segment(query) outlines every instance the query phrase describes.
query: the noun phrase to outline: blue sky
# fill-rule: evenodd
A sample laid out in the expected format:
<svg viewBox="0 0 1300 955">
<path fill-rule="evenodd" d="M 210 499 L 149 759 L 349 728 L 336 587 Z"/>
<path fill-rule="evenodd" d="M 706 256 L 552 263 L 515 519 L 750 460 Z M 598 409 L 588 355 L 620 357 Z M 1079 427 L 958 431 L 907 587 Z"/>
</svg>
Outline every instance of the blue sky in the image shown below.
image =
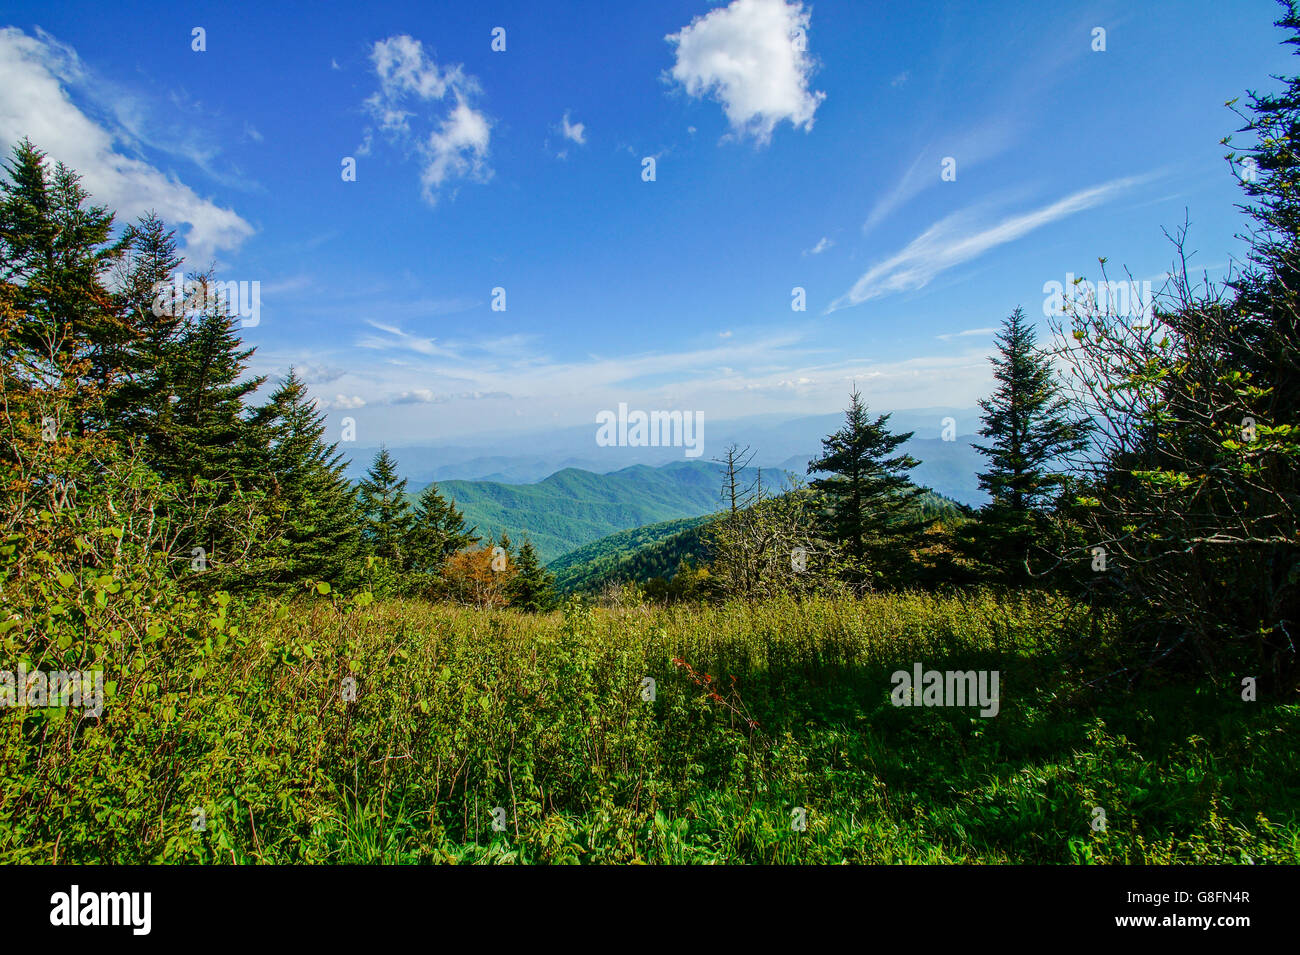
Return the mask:
<svg viewBox="0 0 1300 955">
<path fill-rule="evenodd" d="M 969 407 L 989 390 L 992 330 L 1017 303 L 1041 321 L 1044 282 L 1097 273 L 1098 255 L 1142 280 L 1162 276 L 1174 251 L 1160 231 L 1191 217 L 1193 262 L 1216 278 L 1240 251 L 1239 193 L 1218 141 L 1240 124 L 1223 102 L 1293 69 L 1269 1 L 1090 4 L 793 2 L 517 3 L 322 3 L 282 13 L 258 4 L 75 4 L 10 2 L 0 36 L 0 137 L 8 144 L 23 135 L 82 172 L 95 197 L 131 217 L 153 207 L 181 231 L 194 264 L 216 263 L 220 277 L 262 283 L 261 321 L 243 334 L 258 349 L 253 369 L 276 376 L 296 364 L 332 418 L 355 417 L 359 443 L 430 444 L 480 432 L 538 432 L 586 423 L 623 401 L 633 408 L 702 411 L 707 419 L 836 411 L 855 380 L 874 408 Z M 807 311 L 791 311 L 793 287 L 806 289 Z M 356 159 L 356 182 L 342 181 L 343 158 Z M 956 159 L 955 181 L 940 179 L 944 157 Z M 194 27 L 205 30 L 206 51 L 192 50 Z M 505 29 L 505 51 L 492 50 L 493 28 Z M 505 288 L 506 311 L 491 309 L 496 287 Z M 1105 52 L 1093 51 L 1095 27 L 1105 29 Z M 655 181 L 643 180 L 644 158 L 655 158 Z"/>
</svg>

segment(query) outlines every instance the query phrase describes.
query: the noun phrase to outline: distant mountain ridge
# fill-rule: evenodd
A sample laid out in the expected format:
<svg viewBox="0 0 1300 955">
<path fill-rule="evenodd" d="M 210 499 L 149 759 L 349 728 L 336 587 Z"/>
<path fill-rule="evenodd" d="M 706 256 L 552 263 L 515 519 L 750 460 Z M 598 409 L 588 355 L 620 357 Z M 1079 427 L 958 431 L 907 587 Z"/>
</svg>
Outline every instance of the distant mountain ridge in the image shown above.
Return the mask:
<svg viewBox="0 0 1300 955">
<path fill-rule="evenodd" d="M 671 579 L 684 560 L 699 566 L 711 559 L 710 528 L 722 515 L 711 514 L 701 517 L 660 523 L 618 533 L 578 548 L 551 562 L 549 568 L 555 575 L 556 589 L 562 593 L 596 593 L 608 585 L 629 582 L 644 584 L 654 578 Z M 961 514 L 962 506 L 933 493 L 928 493 L 919 500 L 922 514 L 931 518 L 947 519 Z"/>
<path fill-rule="evenodd" d="M 489 481 L 512 484 L 532 484 L 569 467 L 606 475 L 640 463 L 654 467 L 685 460 L 683 449 L 668 447 L 596 447 L 596 424 L 588 426 L 571 426 L 540 433 L 483 435 L 446 444 L 389 445 L 402 473 L 413 485 L 454 480 Z M 751 447 L 755 453 L 753 465 L 767 469 L 786 467 L 802 474 L 808 459 L 819 452 L 821 438 L 843 425 L 843 412 L 791 417 L 770 414 L 727 420 L 706 419 L 704 460 L 714 460 L 730 443 Z M 970 440 L 964 437 L 936 448 L 950 419 L 958 436 L 973 435 L 979 428 L 979 409 L 935 407 L 892 412 L 888 427 L 895 433 L 915 431 L 914 443 L 928 452 L 917 456 L 946 470 L 938 456 L 953 457 L 955 445 Z M 371 446 L 342 447 L 350 462 L 345 473 L 354 481 L 363 476 L 378 448 Z M 966 503 L 979 503 L 964 496 L 961 485 L 935 488 Z M 970 486 L 979 497 L 971 469 Z"/>
<path fill-rule="evenodd" d="M 454 480 L 434 482 L 445 497 L 452 498 L 481 536 L 497 537 L 504 531 L 517 543 L 529 537 L 543 561 L 550 562 L 575 549 L 620 532 L 715 513 L 721 509 L 722 465 L 707 461 L 676 461 L 659 466 L 637 465 L 604 474 L 576 468 L 564 468 L 535 483 Z M 969 506 L 983 503 L 975 474 L 984 461 L 967 440 L 913 439 L 905 447 L 923 462 L 913 473 L 913 480 L 947 498 Z M 804 479 L 808 457 L 795 455 L 780 466 L 761 468 L 764 486 L 770 491 L 784 490 L 786 470 Z M 411 483 L 412 501 L 424 484 Z M 754 476 L 746 473 L 745 484 Z"/>
<path fill-rule="evenodd" d="M 594 425 L 540 437 L 522 453 L 502 455 L 498 445 L 391 448 L 401 474 L 407 477 L 412 500 L 430 482 L 455 501 L 481 536 L 497 537 L 504 531 L 516 542 L 530 538 L 543 561 L 550 562 L 578 548 L 622 532 L 712 514 L 721 508 L 722 467 L 713 460 L 684 460 L 680 448 L 594 448 Z M 936 408 L 894 413 L 888 425 L 896 432 L 917 432 L 903 447 L 922 462 L 912 473 L 913 481 L 963 505 L 980 506 L 985 499 L 976 479 L 985 462 L 968 437 L 943 440 L 944 427 L 974 428 L 975 416 L 961 410 Z M 807 462 L 821 451 L 821 438 L 842 426 L 842 413 L 781 420 L 769 416 L 717 424 L 708 446 L 717 455 L 734 439 L 754 450 L 752 466 L 762 472 L 764 486 L 770 491 L 784 489 L 786 471 L 806 481 Z M 348 473 L 359 478 L 368 464 L 364 449 L 355 449 Z M 481 472 L 488 476 L 469 479 L 443 476 Z M 629 465 L 613 470 L 610 463 L 629 459 Z"/>
<path fill-rule="evenodd" d="M 518 544 L 530 537 L 543 561 L 550 561 L 572 550 L 615 533 L 672 520 L 697 517 L 719 510 L 722 466 L 709 462 L 677 462 L 657 468 L 637 465 L 604 475 L 569 467 L 533 484 L 469 481 L 435 481 L 442 496 L 451 498 L 480 535 L 498 537 L 503 530 Z"/>
</svg>

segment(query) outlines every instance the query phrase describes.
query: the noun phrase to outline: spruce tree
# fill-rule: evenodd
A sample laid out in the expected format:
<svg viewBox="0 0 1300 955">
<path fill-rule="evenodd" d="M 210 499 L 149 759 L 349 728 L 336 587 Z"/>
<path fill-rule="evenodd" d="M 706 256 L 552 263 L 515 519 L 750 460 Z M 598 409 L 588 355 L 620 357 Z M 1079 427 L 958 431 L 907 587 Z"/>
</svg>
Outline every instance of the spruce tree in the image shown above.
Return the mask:
<svg viewBox="0 0 1300 955">
<path fill-rule="evenodd" d="M 823 456 L 809 463 L 808 474 L 829 474 L 811 481 L 809 486 L 825 498 L 829 533 L 845 545 L 848 556 L 871 576 L 896 585 L 904 582 L 904 569 L 909 562 L 908 547 L 924 525 L 917 517 L 917 499 L 924 491 L 913 484 L 907 473 L 921 463 L 907 453 L 897 453 L 899 446 L 912 437 L 912 432 L 894 435 L 888 429 L 889 413 L 872 420 L 859 392 L 854 388 L 843 428 L 823 440 Z"/>
<path fill-rule="evenodd" d="M 1045 517 L 1068 478 L 1062 469 L 1067 456 L 1085 449 L 1087 428 L 1070 414 L 1067 397 L 1062 393 L 1049 356 L 1037 348 L 1035 331 L 1018 306 L 1004 322 L 996 341 L 999 353 L 992 360 L 997 388 L 992 396 L 979 402 L 983 412 L 980 436 L 991 439 L 990 444 L 973 446 L 988 459 L 990 469 L 978 475 L 979 485 L 991 497 L 969 538 L 976 548 L 975 559 L 1009 582 L 1023 583 L 1030 579 L 1029 561 L 1035 540 L 1043 535 Z"/>
<path fill-rule="evenodd" d="M 92 205 L 78 175 L 59 162 L 50 170 L 46 155 L 25 139 L 15 146 L 0 181 L 0 281 L 10 286 L 10 304 L 18 320 L 5 346 L 12 358 L 22 351 L 33 372 L 46 378 L 72 374 L 96 396 L 103 397 L 117 386 L 121 370 L 117 359 L 131 332 L 114 306 L 104 282 L 123 252 L 126 240 L 111 241 L 113 214 L 103 207 Z M 79 403 L 74 428 L 100 425 L 102 410 L 85 401 Z"/>
<path fill-rule="evenodd" d="M 554 578 L 542 564 L 530 539 L 526 539 L 514 560 L 515 574 L 510 582 L 508 590 L 509 605 L 524 610 L 534 612 L 545 612 L 553 609 L 556 599 L 554 591 Z"/>
<path fill-rule="evenodd" d="M 252 424 L 265 444 L 264 480 L 268 485 L 270 506 L 275 510 L 278 527 L 275 555 L 263 575 L 264 581 L 284 583 L 307 579 L 341 583 L 356 556 L 359 543 L 355 493 L 343 473 L 345 465 L 336 444 L 325 444 L 325 415 L 317 410 L 301 380 L 293 368 L 253 417 Z"/>
<path fill-rule="evenodd" d="M 413 525 L 413 517 L 406 495 L 407 480 L 397 478 L 396 463 L 386 447 L 381 447 L 365 477 L 359 484 L 359 505 L 362 517 L 363 535 L 374 555 L 388 561 L 394 570 L 405 570 L 407 565 L 405 547 Z"/>
<path fill-rule="evenodd" d="M 265 382 L 265 376 L 246 377 L 247 364 L 255 349 L 242 347 L 233 318 L 220 302 L 201 306 L 197 314 L 188 316 L 175 351 L 175 391 L 166 397 L 169 407 L 156 423 L 158 447 L 155 462 L 161 473 L 186 485 L 197 477 L 211 481 L 248 483 L 255 476 L 257 436 L 245 417 L 246 400 Z M 211 274 L 196 276 L 198 282 L 211 283 Z"/>
<path fill-rule="evenodd" d="M 127 229 L 128 249 L 122 262 L 117 299 L 119 308 L 135 332 L 124 354 L 125 380 L 109 403 L 109 418 L 114 428 L 125 437 L 139 439 L 150 451 L 156 451 L 167 436 L 161 432 L 162 423 L 169 418 L 172 410 L 169 397 L 175 394 L 179 338 L 184 326 L 184 315 L 178 310 L 155 307 L 158 297 L 155 290 L 162 283 L 170 284 L 184 262 L 177 250 L 176 235 L 151 211 Z"/>
<path fill-rule="evenodd" d="M 1015 514 L 1045 510 L 1067 479 L 1062 469 L 1066 455 L 1080 451 L 1086 446 L 1086 428 L 1069 414 L 1067 397 L 1062 393 L 1049 356 L 1037 348 L 1035 331 L 1018 306 L 1006 320 L 996 340 L 999 356 L 992 359 L 997 387 L 992 397 L 978 402 L 983 412 L 980 436 L 993 439 L 989 446 L 974 445 L 977 450 L 989 459 L 989 470 L 978 475 L 980 486 L 991 497 L 992 505 Z"/>
<path fill-rule="evenodd" d="M 441 495 L 435 483 L 430 483 L 421 492 L 416 502 L 411 529 L 407 540 L 406 549 L 410 568 L 422 574 L 439 574 L 447 557 L 479 540 L 474 527 L 467 527 L 464 516 L 455 506 L 454 499 L 449 501 Z"/>
</svg>

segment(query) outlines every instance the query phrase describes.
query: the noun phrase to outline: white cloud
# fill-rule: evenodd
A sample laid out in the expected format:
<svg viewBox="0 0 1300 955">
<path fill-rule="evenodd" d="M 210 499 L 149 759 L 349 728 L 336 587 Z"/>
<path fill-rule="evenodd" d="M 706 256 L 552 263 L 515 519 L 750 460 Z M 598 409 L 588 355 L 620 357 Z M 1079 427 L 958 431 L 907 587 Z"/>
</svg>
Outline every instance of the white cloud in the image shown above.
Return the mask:
<svg viewBox="0 0 1300 955">
<path fill-rule="evenodd" d="M 1000 121 L 990 121 L 972 129 L 945 137 L 943 143 L 929 144 L 918 153 L 890 190 L 877 200 L 863 226 L 863 232 L 867 233 L 897 209 L 925 190 L 942 184 L 940 173 L 943 159 L 949 157 L 956 160 L 962 172 L 1004 152 L 1013 142 L 1013 133 L 1009 126 Z"/>
<path fill-rule="evenodd" d="M 835 245 L 833 241 L 826 237 L 822 237 L 814 247 L 803 252 L 804 255 L 818 255 Z"/>
<path fill-rule="evenodd" d="M 314 384 L 328 384 L 336 381 L 341 378 L 347 373 L 345 369 L 332 366 L 307 363 L 299 363 L 295 367 L 298 376 L 310 386 Z"/>
<path fill-rule="evenodd" d="M 403 392 L 389 400 L 391 404 L 440 404 L 458 400 L 467 401 L 473 401 L 489 399 L 508 399 L 512 397 L 509 393 L 501 391 L 484 392 L 474 391 L 455 393 L 438 394 L 427 388 L 418 388 L 407 392 Z"/>
<path fill-rule="evenodd" d="M 355 350 L 354 341 L 320 342 L 319 349 L 258 349 L 251 371 L 281 376 L 290 364 L 332 378 L 338 369 L 347 368 L 339 379 L 312 392 L 362 397 L 368 402 L 363 410 L 331 410 L 333 428 L 344 413 L 356 416 L 370 441 L 484 436 L 504 431 L 506 419 L 526 421 L 532 435 L 552 431 L 557 424 L 589 424 L 596 410 L 627 401 L 633 407 L 699 409 L 711 420 L 766 413 L 820 413 L 841 409 L 850 385 L 856 381 L 873 407 L 899 409 L 944 406 L 969 407 L 988 393 L 991 379 L 987 343 L 971 336 L 960 343 L 966 347 L 936 346 L 935 353 L 891 361 L 854 355 L 855 346 L 836 337 L 831 343 L 813 344 L 813 328 L 780 328 L 752 340 L 744 331 L 722 340 L 711 333 L 677 351 L 596 354 L 556 359 L 537 340 L 483 339 L 461 342 L 435 355 L 423 350 L 424 339 L 390 338 L 384 350 Z"/>
<path fill-rule="evenodd" d="M 826 94 L 808 91 L 814 64 L 805 47 L 811 15 L 801 2 L 782 0 L 735 0 L 731 4 L 695 18 L 691 24 L 665 38 L 676 46 L 676 61 L 668 76 L 694 98 L 712 97 L 721 102 L 732 129 L 739 136 L 752 135 L 760 145 L 768 142 L 777 123 L 788 120 L 795 128 L 812 129 L 815 111 Z"/>
<path fill-rule="evenodd" d="M 33 38 L 16 27 L 0 29 L 0 144 L 7 148 L 26 136 L 54 160 L 62 162 L 80 174 L 95 203 L 105 205 L 117 213 L 119 222 L 132 220 L 148 211 L 155 211 L 184 236 L 186 258 L 196 267 L 206 267 L 220 251 L 235 250 L 256 230 L 234 211 L 202 198 L 190 187 L 139 158 L 125 154 L 121 148 L 137 142 L 130 124 L 136 104 L 115 110 L 112 120 L 94 121 L 70 96 L 90 81 L 73 49 L 42 33 Z"/>
<path fill-rule="evenodd" d="M 569 110 L 563 115 L 559 129 L 562 135 L 566 138 L 579 145 L 586 144 L 585 125 L 582 123 L 571 123 Z"/>
<path fill-rule="evenodd" d="M 828 311 L 856 305 L 885 294 L 922 288 L 941 272 L 980 256 L 991 249 L 1017 239 L 1052 222 L 1103 203 L 1148 177 L 1127 177 L 1080 191 L 1039 209 L 1010 217 L 991 225 L 976 224 L 968 212 L 955 213 L 937 222 L 892 257 L 874 266 L 861 276 L 850 290 L 833 302 Z"/>
<path fill-rule="evenodd" d="M 350 396 L 339 393 L 332 402 L 327 402 L 328 406 L 334 409 L 354 409 L 363 407 L 367 404 L 364 399 L 356 395 Z"/>
<path fill-rule="evenodd" d="M 955 333 L 939 334 L 936 338 L 943 341 L 948 341 L 954 338 L 978 336 L 990 336 L 996 334 L 999 329 L 993 328 L 979 328 L 965 330 Z"/>
<path fill-rule="evenodd" d="M 427 142 L 428 158 L 421 175 L 425 199 L 432 204 L 436 201 L 436 192 L 447 179 L 463 177 L 483 181 L 490 177 L 486 162 L 490 136 L 489 124 L 483 113 L 475 111 L 459 96 L 457 104 L 441 124 L 440 128 L 430 134 Z"/>
<path fill-rule="evenodd" d="M 435 206 L 445 185 L 457 179 L 485 182 L 493 175 L 488 163 L 491 120 L 472 104 L 482 90 L 477 80 L 465 73 L 461 65 L 443 68 L 424 52 L 422 42 L 407 35 L 397 35 L 373 44 L 370 58 L 381 87 L 364 102 L 379 131 L 391 141 L 414 151 L 422 165 L 420 178 L 424 200 Z M 358 152 L 364 155 L 372 148 L 374 130 L 366 130 Z M 426 132 L 414 133 L 411 123 L 423 120 L 433 127 Z M 450 108 L 437 108 L 450 101 Z"/>
<path fill-rule="evenodd" d="M 435 357 L 457 357 L 455 353 L 438 345 L 435 339 L 412 335 L 395 326 L 380 323 L 367 319 L 365 323 L 387 334 L 387 338 L 371 335 L 357 341 L 358 347 L 380 350 L 387 350 L 404 348 L 426 356 Z"/>
<path fill-rule="evenodd" d="M 371 60 L 381 84 L 381 91 L 389 100 L 398 100 L 409 92 L 421 99 L 442 99 L 449 89 L 466 83 L 462 68 L 458 65 L 447 70 L 440 69 L 435 61 L 425 56 L 421 42 L 408 35 L 397 35 L 372 45 Z"/>
</svg>

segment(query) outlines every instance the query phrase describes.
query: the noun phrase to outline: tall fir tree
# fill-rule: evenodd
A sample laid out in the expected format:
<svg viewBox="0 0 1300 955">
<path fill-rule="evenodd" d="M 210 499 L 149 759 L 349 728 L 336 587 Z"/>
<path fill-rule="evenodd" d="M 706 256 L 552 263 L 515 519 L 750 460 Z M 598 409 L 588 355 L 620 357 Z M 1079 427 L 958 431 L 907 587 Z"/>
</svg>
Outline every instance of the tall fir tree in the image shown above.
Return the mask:
<svg viewBox="0 0 1300 955">
<path fill-rule="evenodd" d="M 999 353 L 992 360 L 997 387 L 991 397 L 980 401 L 983 425 L 979 433 L 991 443 L 973 446 L 988 459 L 988 470 L 978 475 L 979 485 L 990 497 L 977 525 L 971 526 L 968 538 L 974 546 L 976 562 L 989 568 L 994 576 L 1009 583 L 1024 584 L 1032 578 L 1031 559 L 1036 540 L 1042 539 L 1046 515 L 1069 478 L 1064 470 L 1068 457 L 1087 448 L 1087 427 L 1071 414 L 1067 397 L 1063 394 L 1049 355 L 1037 348 L 1035 331 L 1019 306 L 1004 321 L 996 342 Z"/>
<path fill-rule="evenodd" d="M 111 237 L 113 216 L 106 208 L 92 205 L 76 174 L 61 164 L 53 164 L 27 139 L 15 145 L 0 174 L 0 434 L 0 535 L 22 545 L 14 559 L 23 566 L 23 552 L 71 557 L 78 569 L 109 565 L 87 549 L 86 501 L 95 500 L 121 462 L 118 448 L 104 432 L 104 401 L 118 385 L 121 373 L 110 345 L 127 337 L 105 283 L 122 249 Z"/>
<path fill-rule="evenodd" d="M 844 544 L 849 558 L 876 583 L 895 586 L 904 584 L 910 571 L 910 547 L 926 523 L 920 518 L 917 499 L 924 491 L 915 485 L 907 474 L 921 462 L 898 449 L 914 433 L 892 434 L 888 430 L 889 413 L 872 420 L 858 390 L 854 388 L 843 428 L 823 439 L 823 456 L 809 463 L 808 473 L 830 475 L 812 480 L 808 485 L 825 499 L 829 533 Z"/>
<path fill-rule="evenodd" d="M 476 527 L 467 527 L 464 515 L 456 508 L 454 499 L 449 501 L 441 495 L 435 483 L 431 483 L 421 491 L 414 508 L 412 525 L 408 537 L 406 547 L 410 569 L 423 574 L 439 574 L 447 558 L 458 551 L 478 542 L 479 538 L 475 533 Z"/>
<path fill-rule="evenodd" d="M 323 580 L 336 585 L 344 580 L 357 556 L 360 538 L 354 490 L 344 475 L 345 464 L 336 444 L 325 444 L 325 415 L 317 410 L 303 382 L 292 368 L 264 405 L 257 409 L 251 421 L 265 447 L 264 481 L 268 484 L 268 503 L 275 511 L 277 530 L 274 551 L 261 575 L 265 582 L 288 583 L 306 579 Z"/>
<path fill-rule="evenodd" d="M 128 246 L 120 266 L 118 306 L 134 329 L 133 339 L 123 351 L 124 381 L 109 403 L 109 418 L 114 430 L 128 438 L 139 440 L 151 454 L 168 445 L 163 425 L 173 413 L 169 397 L 175 393 L 179 339 L 185 324 L 181 311 L 159 306 L 158 286 L 170 283 L 183 266 L 175 234 L 155 213 L 149 212 L 125 230 Z"/>
<path fill-rule="evenodd" d="M 76 385 L 86 385 L 81 400 L 75 404 L 73 427 L 80 430 L 102 426 L 102 408 L 98 403 L 117 386 L 122 371 L 117 360 L 122 346 L 132 336 L 105 285 L 108 276 L 125 249 L 126 239 L 112 240 L 113 216 L 105 207 L 92 205 L 79 175 L 59 162 L 51 169 L 46 155 L 26 139 L 14 146 L 0 182 L 0 281 L 10 286 L 10 303 L 17 320 L 5 346 L 12 357 L 24 353 L 23 363 L 41 377 L 76 375 Z"/>
<path fill-rule="evenodd" d="M 978 402 L 983 412 L 980 436 L 993 439 L 988 446 L 974 445 L 978 451 L 989 459 L 989 470 L 978 475 L 980 486 L 990 497 L 994 505 L 1018 513 L 1045 510 L 1068 478 L 1063 468 L 1066 456 L 1086 448 L 1086 427 L 1070 414 L 1068 399 L 1062 392 L 1049 355 L 1037 348 L 1035 331 L 1018 306 L 1004 322 L 996 341 L 999 355 L 992 360 L 997 387 L 992 397 Z"/>
<path fill-rule="evenodd" d="M 154 461 L 164 476 L 188 483 L 196 478 L 222 482 L 246 482 L 256 478 L 257 435 L 245 415 L 247 399 L 265 383 L 265 376 L 247 376 L 248 361 L 256 349 L 243 348 L 233 318 L 221 302 L 199 304 L 192 316 L 188 314 L 175 351 L 175 391 L 165 397 L 170 408 L 158 422 L 159 449 Z M 206 284 L 213 282 L 211 274 L 196 276 L 194 280 Z"/>
<path fill-rule="evenodd" d="M 1300 73 L 1278 78 L 1287 84 L 1279 93 L 1249 93 L 1247 110 L 1234 108 L 1245 122 L 1241 130 L 1253 137 L 1246 156 L 1229 154 L 1249 202 L 1237 207 L 1251 218 L 1251 230 L 1237 237 L 1249 243 L 1249 265 L 1229 286 L 1236 294 L 1234 323 L 1228 334 L 1217 337 L 1213 346 L 1224 355 L 1225 364 L 1268 386 L 1268 424 L 1293 425 L 1300 417 L 1300 310 L 1296 306 L 1300 281 L 1300 129 Z M 1290 47 L 1293 55 L 1300 55 L 1300 10 L 1292 0 L 1282 3 L 1285 12 L 1274 24 L 1288 33 L 1282 43 Z M 1298 442 L 1293 436 L 1290 443 L 1293 450 Z M 1223 141 L 1231 146 L 1231 136 Z"/>
<path fill-rule="evenodd" d="M 386 447 L 381 447 L 365 477 L 359 484 L 358 502 L 362 517 L 363 537 L 374 555 L 387 561 L 394 570 L 400 571 L 406 569 L 407 563 L 405 548 L 413 525 L 413 517 L 406 495 L 407 479 L 397 477 L 396 462 Z"/>
<path fill-rule="evenodd" d="M 554 576 L 546 570 L 529 538 L 526 538 L 515 559 L 515 574 L 508 587 L 509 605 L 529 612 L 547 612 L 555 607 Z"/>
</svg>

